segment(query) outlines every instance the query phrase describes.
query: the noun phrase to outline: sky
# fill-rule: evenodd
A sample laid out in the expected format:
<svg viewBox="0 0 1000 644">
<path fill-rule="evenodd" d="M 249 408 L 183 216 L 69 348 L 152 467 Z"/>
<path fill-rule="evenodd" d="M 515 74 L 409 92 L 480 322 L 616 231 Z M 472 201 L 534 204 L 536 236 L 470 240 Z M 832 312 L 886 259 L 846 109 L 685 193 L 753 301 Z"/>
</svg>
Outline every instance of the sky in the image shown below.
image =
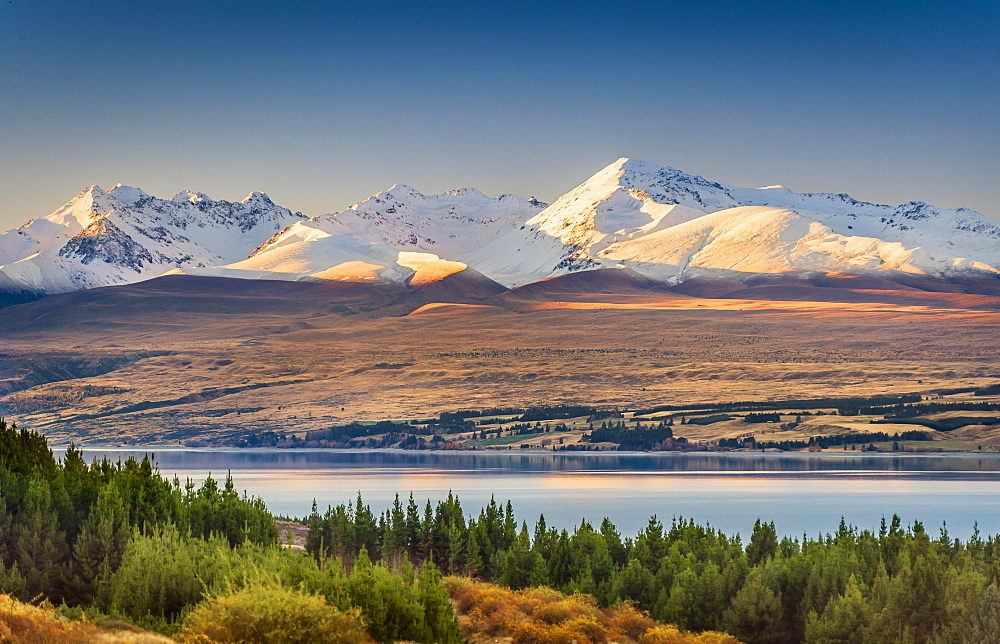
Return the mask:
<svg viewBox="0 0 1000 644">
<path fill-rule="evenodd" d="M 468 185 L 493 195 L 509 192 L 551 201 L 619 157 L 638 158 L 746 188 L 776 184 L 801 192 L 846 192 L 859 199 L 893 205 L 921 198 L 942 207 L 969 207 L 1000 220 L 1000 3 L 995 0 L 772 2 L 414 2 L 224 1 L 0 0 L 0 231 L 51 212 L 88 185 L 124 183 L 165 198 L 187 188 L 232 201 L 261 189 L 279 204 L 309 215 L 334 212 L 400 182 L 429 194 Z"/>
</svg>

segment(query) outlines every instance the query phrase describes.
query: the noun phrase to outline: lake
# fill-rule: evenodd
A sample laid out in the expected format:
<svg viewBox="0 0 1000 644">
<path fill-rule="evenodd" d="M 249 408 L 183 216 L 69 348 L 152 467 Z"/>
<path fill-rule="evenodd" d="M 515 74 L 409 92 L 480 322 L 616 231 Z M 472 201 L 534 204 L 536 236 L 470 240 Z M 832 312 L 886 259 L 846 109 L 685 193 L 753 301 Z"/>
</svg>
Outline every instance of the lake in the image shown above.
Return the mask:
<svg viewBox="0 0 1000 644">
<path fill-rule="evenodd" d="M 569 528 L 585 518 L 597 524 L 607 515 L 624 535 L 634 535 L 654 514 L 667 524 L 674 517 L 683 517 L 747 536 L 757 518 L 774 521 L 779 534 L 812 536 L 836 530 L 842 516 L 851 525 L 878 530 L 880 519 L 898 513 L 906 525 L 919 519 L 934 536 L 945 521 L 952 536 L 969 537 L 976 523 L 984 534 L 1000 533 L 1000 454 L 905 455 L 844 453 L 609 453 L 473 452 L 374 450 L 182 449 L 85 449 L 86 460 L 105 456 L 114 461 L 153 452 L 162 474 L 200 482 L 210 473 L 221 480 L 230 471 L 238 488 L 264 499 L 273 513 L 300 516 L 308 515 L 314 498 L 321 508 L 353 500 L 359 491 L 377 513 L 391 504 L 397 491 L 404 502 L 411 491 L 419 504 L 444 498 L 450 490 L 458 495 L 467 514 L 476 513 L 493 496 L 500 502 L 512 501 L 517 517 L 532 526 L 542 512 L 550 525 Z"/>
</svg>

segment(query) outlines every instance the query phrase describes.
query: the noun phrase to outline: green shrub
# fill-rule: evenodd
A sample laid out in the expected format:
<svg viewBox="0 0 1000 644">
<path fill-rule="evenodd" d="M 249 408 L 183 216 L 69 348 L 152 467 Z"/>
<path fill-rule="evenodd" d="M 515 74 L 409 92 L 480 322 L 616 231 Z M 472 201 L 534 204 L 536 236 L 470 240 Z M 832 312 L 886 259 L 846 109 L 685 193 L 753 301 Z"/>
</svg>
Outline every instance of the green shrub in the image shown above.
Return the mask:
<svg viewBox="0 0 1000 644">
<path fill-rule="evenodd" d="M 247 587 L 229 595 L 214 595 L 198 604 L 185 618 L 178 637 L 184 643 L 237 642 L 249 644 L 289 644 L 322 642 L 334 644 L 362 644 L 374 642 L 365 630 L 360 611 L 356 609 L 344 612 L 328 604 L 322 597 L 276 585 L 260 585 Z"/>
</svg>

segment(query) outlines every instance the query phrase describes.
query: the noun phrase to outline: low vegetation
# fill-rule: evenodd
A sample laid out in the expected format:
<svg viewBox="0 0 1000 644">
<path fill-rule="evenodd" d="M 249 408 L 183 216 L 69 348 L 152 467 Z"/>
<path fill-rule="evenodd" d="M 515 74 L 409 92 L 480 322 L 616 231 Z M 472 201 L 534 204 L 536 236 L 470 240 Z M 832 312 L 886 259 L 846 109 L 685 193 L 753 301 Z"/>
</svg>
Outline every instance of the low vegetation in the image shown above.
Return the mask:
<svg viewBox="0 0 1000 644">
<path fill-rule="evenodd" d="M 365 623 L 358 609 L 343 611 L 329 605 L 322 596 L 277 585 L 256 584 L 230 594 L 212 595 L 194 607 L 184 619 L 177 639 L 186 644 L 203 644 L 207 642 L 251 642 L 263 644 L 307 644 L 318 642 L 333 644 L 375 644 L 365 629 Z"/>
<path fill-rule="evenodd" d="M 602 642 L 636 642 L 640 644 L 738 644 L 737 638 L 721 633 L 707 632 L 698 634 L 680 631 L 674 627 L 658 623 L 628 601 L 611 608 L 600 608 L 594 596 L 576 593 L 569 595 L 544 587 L 516 590 L 463 577 L 449 577 L 444 580 L 462 620 L 462 631 L 472 642 L 493 642 L 502 637 L 519 644 L 534 644 L 572 642 L 583 644 Z"/>
<path fill-rule="evenodd" d="M 0 594 L 0 642 L 20 643 L 18 642 L 77 644 L 170 644 L 171 639 L 130 626 L 124 623 L 106 619 L 105 626 L 100 626 L 89 620 L 71 620 L 59 614 L 50 604 L 34 605 L 25 603 L 5 594 Z"/>
</svg>

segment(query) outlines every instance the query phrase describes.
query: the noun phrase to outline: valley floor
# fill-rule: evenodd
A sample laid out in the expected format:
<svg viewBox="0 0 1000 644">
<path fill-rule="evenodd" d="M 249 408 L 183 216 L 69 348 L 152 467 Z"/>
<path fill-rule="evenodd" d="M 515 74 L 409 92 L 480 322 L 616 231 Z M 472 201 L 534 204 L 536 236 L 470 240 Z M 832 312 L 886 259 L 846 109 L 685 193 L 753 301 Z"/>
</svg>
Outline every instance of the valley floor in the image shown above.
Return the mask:
<svg viewBox="0 0 1000 644">
<path fill-rule="evenodd" d="M 55 443 L 185 444 L 194 441 L 229 444 L 243 436 L 269 431 L 302 434 L 341 423 L 387 419 L 425 419 L 461 409 L 567 404 L 626 409 L 723 401 L 777 400 L 915 393 L 929 396 L 944 390 L 981 388 L 1000 381 L 995 335 L 1000 325 L 1000 296 L 799 286 L 775 292 L 764 286 L 744 292 L 668 292 L 621 283 L 578 285 L 558 278 L 498 295 L 437 292 L 406 301 L 374 287 L 245 281 L 176 277 L 127 286 L 74 293 L 3 309 L 0 333 L 0 412 L 20 425 L 43 432 Z M 732 423 L 686 429 L 688 439 L 701 440 L 741 433 Z M 995 436 L 965 434 L 963 445 L 992 449 L 1000 444 Z M 800 431 L 827 431 L 828 417 L 807 419 Z"/>
</svg>

